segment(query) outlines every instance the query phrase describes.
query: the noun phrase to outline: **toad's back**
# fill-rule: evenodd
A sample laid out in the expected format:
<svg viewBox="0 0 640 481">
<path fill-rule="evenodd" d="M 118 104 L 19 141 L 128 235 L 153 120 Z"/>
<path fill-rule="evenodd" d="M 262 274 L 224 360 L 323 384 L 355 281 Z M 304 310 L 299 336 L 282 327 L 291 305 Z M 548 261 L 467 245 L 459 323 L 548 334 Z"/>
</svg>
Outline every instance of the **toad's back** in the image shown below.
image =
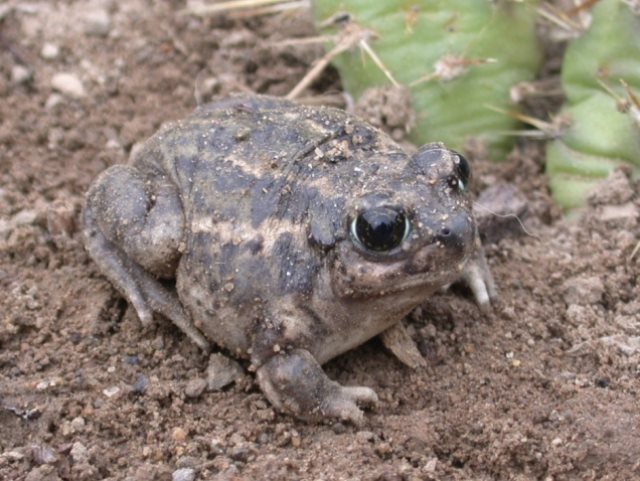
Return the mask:
<svg viewBox="0 0 640 481">
<path fill-rule="evenodd" d="M 164 126 L 147 144 L 136 160 L 136 165 L 141 171 L 162 169 L 181 192 L 186 216 L 190 213 L 211 214 L 212 209 L 225 219 L 249 219 L 254 229 L 271 216 L 300 217 L 310 199 L 315 199 L 319 195 L 353 190 L 367 176 L 375 176 L 380 166 L 371 162 L 372 151 L 385 157 L 387 163 L 395 156 L 406 158 L 390 138 L 342 111 L 330 108 L 306 107 L 280 99 L 253 96 L 234 98 L 204 106 L 188 119 Z"/>
</svg>

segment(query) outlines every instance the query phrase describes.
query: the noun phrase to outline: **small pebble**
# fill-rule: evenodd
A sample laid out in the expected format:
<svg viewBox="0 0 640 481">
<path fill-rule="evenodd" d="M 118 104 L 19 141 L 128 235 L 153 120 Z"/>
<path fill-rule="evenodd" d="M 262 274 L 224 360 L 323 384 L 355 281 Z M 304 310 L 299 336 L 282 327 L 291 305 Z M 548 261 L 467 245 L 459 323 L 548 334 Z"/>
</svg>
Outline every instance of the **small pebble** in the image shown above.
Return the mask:
<svg viewBox="0 0 640 481">
<path fill-rule="evenodd" d="M 218 438 L 212 438 L 210 441 L 209 445 L 209 449 L 213 455 L 220 455 L 224 453 L 225 449 L 223 442 Z"/>
<path fill-rule="evenodd" d="M 198 398 L 204 391 L 207 387 L 207 381 L 201 378 L 197 378 L 189 381 L 185 388 L 185 396 L 188 398 Z"/>
<path fill-rule="evenodd" d="M 2 456 L 14 461 L 19 461 L 25 458 L 25 455 L 21 448 L 17 448 L 19 449 L 15 449 L 1 453 L 3 455 Z"/>
<path fill-rule="evenodd" d="M 71 422 L 70 425 L 74 432 L 80 432 L 84 431 L 86 423 L 85 422 L 84 418 L 80 416 L 77 416 L 79 417 L 75 417 Z"/>
<path fill-rule="evenodd" d="M 134 355 L 126 355 L 124 359 L 125 363 L 132 366 L 138 365 L 140 364 L 140 360 L 138 356 Z"/>
<path fill-rule="evenodd" d="M 83 444 L 79 442 L 75 442 L 72 446 L 70 451 L 70 455 L 74 463 L 78 464 L 87 462 L 89 458 L 89 454 L 87 448 Z"/>
<path fill-rule="evenodd" d="M 58 46 L 52 43 L 47 42 L 43 46 L 41 50 L 40 54 L 42 58 L 48 60 L 52 60 L 58 58 L 60 53 L 60 50 Z"/>
<path fill-rule="evenodd" d="M 15 65 L 11 70 L 11 83 L 15 85 L 23 84 L 31 80 L 33 74 L 28 68 L 21 65 Z"/>
<path fill-rule="evenodd" d="M 74 74 L 66 72 L 62 72 L 54 75 L 51 81 L 52 88 L 57 91 L 69 97 L 78 99 L 81 98 L 86 97 L 86 91 L 83 84 L 79 78 L 79 77 Z"/>
<path fill-rule="evenodd" d="M 32 445 L 31 449 L 34 462 L 39 465 L 47 464 L 51 464 L 56 463 L 58 459 L 56 455 L 53 450 L 49 447 L 45 445 Z"/>
<path fill-rule="evenodd" d="M 143 374 L 140 374 L 133 385 L 132 388 L 133 393 L 138 394 L 143 394 L 146 390 L 147 386 L 149 382 L 148 378 Z"/>
<path fill-rule="evenodd" d="M 211 391 L 217 391 L 239 379 L 244 374 L 240 365 L 235 361 L 219 353 L 215 353 L 210 356 L 206 373 L 207 377 L 207 388 Z"/>
<path fill-rule="evenodd" d="M 362 443 L 371 442 L 375 441 L 375 435 L 373 432 L 369 431 L 358 431 L 355 436 L 358 441 Z"/>
<path fill-rule="evenodd" d="M 64 97 L 61 95 L 56 93 L 52 93 L 47 99 L 45 103 L 45 109 L 50 110 L 54 109 L 56 107 L 64 102 Z"/>
<path fill-rule="evenodd" d="M 75 218 L 75 207 L 73 203 L 67 200 L 59 199 L 50 204 L 47 209 L 46 215 L 47 231 L 53 236 L 65 236 L 70 237 L 76 231 Z"/>
<path fill-rule="evenodd" d="M 426 473 L 435 473 L 437 466 L 438 462 L 438 458 L 437 457 L 433 457 L 426 462 L 422 470 Z"/>
<path fill-rule="evenodd" d="M 103 389 L 103 393 L 106 397 L 111 398 L 115 396 L 120 393 L 120 388 L 117 386 L 113 386 Z"/>
<path fill-rule="evenodd" d="M 85 34 L 95 36 L 106 36 L 109 34 L 111 27 L 111 17 L 108 11 L 101 9 L 86 11 L 82 18 L 83 30 Z"/>
<path fill-rule="evenodd" d="M 29 209 L 24 209 L 15 214 L 11 219 L 11 223 L 15 226 L 30 225 L 34 224 L 38 216 L 38 211 Z"/>
<path fill-rule="evenodd" d="M 248 460 L 250 453 L 249 447 L 242 446 L 236 446 L 228 450 L 229 457 L 235 461 L 246 463 Z"/>
<path fill-rule="evenodd" d="M 182 428 L 181 427 L 177 427 L 173 429 L 172 433 L 172 437 L 175 442 L 182 443 L 186 440 L 187 436 L 187 432 Z"/>
<path fill-rule="evenodd" d="M 347 429 L 345 425 L 344 424 L 340 422 L 337 422 L 333 424 L 332 429 L 334 433 L 339 435 L 345 433 Z"/>
<path fill-rule="evenodd" d="M 182 468 L 178 469 L 172 473 L 172 481 L 194 481 L 196 476 L 195 470 L 191 468 Z"/>
<path fill-rule="evenodd" d="M 386 442 L 380 442 L 380 443 L 376 445 L 374 450 L 379 456 L 384 458 L 388 457 L 393 453 L 393 449 L 390 443 Z"/>
</svg>

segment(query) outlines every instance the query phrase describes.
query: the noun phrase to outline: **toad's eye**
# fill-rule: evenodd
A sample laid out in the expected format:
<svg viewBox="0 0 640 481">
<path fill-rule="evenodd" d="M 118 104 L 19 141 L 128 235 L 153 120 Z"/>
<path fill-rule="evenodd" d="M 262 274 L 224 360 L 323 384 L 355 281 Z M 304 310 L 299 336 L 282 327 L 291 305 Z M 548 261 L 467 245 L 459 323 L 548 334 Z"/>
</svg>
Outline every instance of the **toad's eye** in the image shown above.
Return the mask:
<svg viewBox="0 0 640 481">
<path fill-rule="evenodd" d="M 351 225 L 351 233 L 354 240 L 366 249 L 378 253 L 387 253 L 398 247 L 407 237 L 410 231 L 410 224 L 403 212 L 387 207 L 378 207 L 360 213 L 353 221 Z"/>
<path fill-rule="evenodd" d="M 455 153 L 454 159 L 455 171 L 454 175 L 453 175 L 448 178 L 448 182 L 451 187 L 455 187 L 462 191 L 464 190 L 469 181 L 471 173 L 470 167 L 468 162 L 460 153 Z"/>
</svg>

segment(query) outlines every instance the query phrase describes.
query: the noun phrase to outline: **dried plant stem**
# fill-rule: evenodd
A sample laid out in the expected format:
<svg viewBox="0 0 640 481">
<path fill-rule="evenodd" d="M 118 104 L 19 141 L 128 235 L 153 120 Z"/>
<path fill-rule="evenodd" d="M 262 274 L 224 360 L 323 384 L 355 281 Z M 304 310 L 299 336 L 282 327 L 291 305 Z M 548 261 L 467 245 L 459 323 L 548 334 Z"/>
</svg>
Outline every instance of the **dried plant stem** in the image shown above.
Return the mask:
<svg viewBox="0 0 640 481">
<path fill-rule="evenodd" d="M 399 85 L 385 66 L 369 45 L 369 40 L 374 37 L 374 33 L 353 23 L 348 23 L 343 29 L 338 41 L 334 47 L 316 62 L 302 79 L 291 91 L 286 97 L 288 99 L 295 99 L 320 75 L 333 59 L 342 53 L 358 46 L 364 51 L 385 74 L 394 85 Z"/>
<path fill-rule="evenodd" d="M 199 16 L 207 16 L 225 12 L 235 11 L 243 9 L 264 9 L 268 7 L 273 9 L 269 11 L 279 11 L 292 8 L 291 4 L 296 4 L 292 7 L 298 8 L 302 8 L 309 5 L 309 0 L 304 0 L 291 2 L 280 0 L 229 0 L 229 1 L 213 4 L 206 4 L 199 2 L 187 5 L 183 13 Z"/>
</svg>

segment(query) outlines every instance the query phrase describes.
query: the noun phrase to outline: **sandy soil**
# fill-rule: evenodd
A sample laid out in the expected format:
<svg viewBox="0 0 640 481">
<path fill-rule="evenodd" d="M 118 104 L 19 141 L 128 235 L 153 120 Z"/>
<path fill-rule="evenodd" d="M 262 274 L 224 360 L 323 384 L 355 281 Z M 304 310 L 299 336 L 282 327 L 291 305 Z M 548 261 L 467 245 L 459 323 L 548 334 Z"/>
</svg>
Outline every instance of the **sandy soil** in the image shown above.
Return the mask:
<svg viewBox="0 0 640 481">
<path fill-rule="evenodd" d="M 640 189 L 620 173 L 605 185 L 579 220 L 564 221 L 546 194 L 540 145 L 524 143 L 513 152 L 508 163 L 497 166 L 475 159 L 477 189 L 502 181 L 515 182 L 529 199 L 528 235 L 510 236 L 487 246 L 489 260 L 501 292 L 501 302 L 490 315 L 481 314 L 464 288 L 430 299 L 407 320 L 429 367 L 415 372 L 400 364 L 374 340 L 326 365 L 328 374 L 342 383 L 371 385 L 382 401 L 361 429 L 342 424 L 308 425 L 273 411 L 249 374 L 222 392 L 194 393 L 187 385 L 204 372 L 208 359 L 171 325 L 161 322 L 146 331 L 85 254 L 77 227 L 79 209 L 90 180 L 109 165 L 125 162 L 133 144 L 151 134 L 165 120 L 183 117 L 200 101 L 239 90 L 285 95 L 321 53 L 317 46 L 276 47 L 273 42 L 312 34 L 308 19 L 301 14 L 265 19 L 199 19 L 178 14 L 183 1 L 0 1 L 0 171 L 0 478 L 10 480 L 191 480 L 292 479 L 327 480 L 640 480 L 640 364 L 640 300 L 638 282 L 640 255 L 629 257 L 640 239 Z M 314 86 L 314 93 L 338 92 L 337 74 L 327 72 Z M 70 72 L 82 85 L 57 75 Z"/>
</svg>

